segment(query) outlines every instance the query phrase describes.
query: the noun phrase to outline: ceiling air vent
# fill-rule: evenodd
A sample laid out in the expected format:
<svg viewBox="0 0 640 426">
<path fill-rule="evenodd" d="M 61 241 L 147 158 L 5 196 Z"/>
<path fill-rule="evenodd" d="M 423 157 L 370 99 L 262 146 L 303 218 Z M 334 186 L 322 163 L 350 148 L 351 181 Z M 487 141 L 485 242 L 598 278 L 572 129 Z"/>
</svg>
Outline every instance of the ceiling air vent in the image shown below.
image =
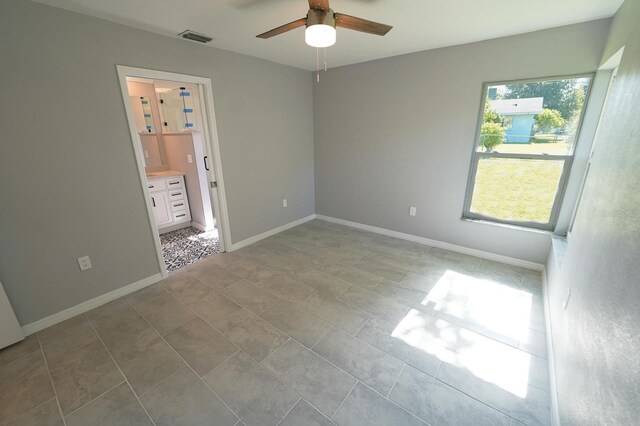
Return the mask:
<svg viewBox="0 0 640 426">
<path fill-rule="evenodd" d="M 186 30 L 178 34 L 182 38 L 202 43 L 208 43 L 214 40 L 210 37 L 206 35 L 202 34 L 190 30 Z"/>
</svg>

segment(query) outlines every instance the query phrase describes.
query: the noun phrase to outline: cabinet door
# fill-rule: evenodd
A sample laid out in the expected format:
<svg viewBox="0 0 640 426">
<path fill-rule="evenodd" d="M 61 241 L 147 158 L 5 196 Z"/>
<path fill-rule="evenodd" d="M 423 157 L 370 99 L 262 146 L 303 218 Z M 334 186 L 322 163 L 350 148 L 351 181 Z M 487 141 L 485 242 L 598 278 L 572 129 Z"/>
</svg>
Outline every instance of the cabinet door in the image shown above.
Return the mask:
<svg viewBox="0 0 640 426">
<path fill-rule="evenodd" d="M 159 191 L 157 192 L 152 192 L 150 193 L 152 201 L 153 210 L 156 222 L 159 227 L 167 224 L 173 221 L 173 219 L 170 210 L 170 206 L 168 200 L 166 191 Z"/>
</svg>

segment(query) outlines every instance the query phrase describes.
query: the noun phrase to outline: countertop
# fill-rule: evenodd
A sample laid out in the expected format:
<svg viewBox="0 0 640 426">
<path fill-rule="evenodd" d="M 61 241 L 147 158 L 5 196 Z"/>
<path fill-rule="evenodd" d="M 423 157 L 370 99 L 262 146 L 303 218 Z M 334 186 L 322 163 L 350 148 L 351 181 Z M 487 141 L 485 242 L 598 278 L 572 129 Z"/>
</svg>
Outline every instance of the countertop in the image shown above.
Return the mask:
<svg viewBox="0 0 640 426">
<path fill-rule="evenodd" d="M 147 180 L 151 180 L 170 177 L 183 175 L 185 173 L 183 173 L 179 171 L 171 170 L 167 170 L 169 171 L 164 171 L 148 173 L 146 174 Z"/>
</svg>

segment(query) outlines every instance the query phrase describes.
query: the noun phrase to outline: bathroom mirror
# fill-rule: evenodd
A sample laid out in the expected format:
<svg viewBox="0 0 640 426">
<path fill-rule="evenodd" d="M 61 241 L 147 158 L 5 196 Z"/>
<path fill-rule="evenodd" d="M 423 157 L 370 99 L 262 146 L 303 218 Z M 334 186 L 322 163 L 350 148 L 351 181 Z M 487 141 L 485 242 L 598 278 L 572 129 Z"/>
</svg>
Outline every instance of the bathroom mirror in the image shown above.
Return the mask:
<svg viewBox="0 0 640 426">
<path fill-rule="evenodd" d="M 143 116 L 144 126 L 144 131 L 150 133 L 154 133 L 155 131 L 153 119 L 151 105 L 149 97 L 140 97 L 140 102 Z"/>
</svg>

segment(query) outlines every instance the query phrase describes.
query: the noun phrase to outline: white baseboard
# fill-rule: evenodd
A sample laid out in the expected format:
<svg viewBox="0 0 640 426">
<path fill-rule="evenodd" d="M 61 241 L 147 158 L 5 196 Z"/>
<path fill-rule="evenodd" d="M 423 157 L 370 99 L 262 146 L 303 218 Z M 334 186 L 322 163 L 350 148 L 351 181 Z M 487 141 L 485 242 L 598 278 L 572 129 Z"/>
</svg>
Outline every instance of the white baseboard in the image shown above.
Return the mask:
<svg viewBox="0 0 640 426">
<path fill-rule="evenodd" d="M 548 288 L 547 271 L 545 267 L 542 274 L 542 280 L 543 302 L 545 318 L 546 339 L 547 343 L 547 356 L 549 373 L 550 385 L 551 418 L 553 426 L 560 426 L 560 418 L 558 401 L 555 362 L 552 335 L 552 330 L 550 318 L 550 309 L 548 295 Z"/>
<path fill-rule="evenodd" d="M 205 225 L 203 225 L 197 222 L 192 221 L 191 223 L 191 227 L 192 226 L 199 230 L 204 232 L 208 232 L 213 230 L 216 228 L 214 227 L 207 228 Z"/>
<path fill-rule="evenodd" d="M 354 222 L 317 214 L 316 218 L 322 220 L 363 230 L 375 233 L 409 241 L 424 245 L 430 246 L 485 259 L 533 270 L 542 271 L 544 266 L 540 264 L 506 256 L 456 245 L 400 232 Z"/>
<path fill-rule="evenodd" d="M 83 313 L 121 297 L 161 281 L 164 277 L 159 273 L 104 294 L 39 320 L 21 327 L 25 335 L 29 335 L 46 328 Z"/>
<path fill-rule="evenodd" d="M 226 251 L 231 252 L 255 243 L 259 241 L 289 229 L 307 222 L 316 218 L 315 213 L 306 217 L 299 219 L 278 227 L 265 232 L 246 239 L 241 241 L 237 243 L 232 244 L 230 249 Z"/>
</svg>

